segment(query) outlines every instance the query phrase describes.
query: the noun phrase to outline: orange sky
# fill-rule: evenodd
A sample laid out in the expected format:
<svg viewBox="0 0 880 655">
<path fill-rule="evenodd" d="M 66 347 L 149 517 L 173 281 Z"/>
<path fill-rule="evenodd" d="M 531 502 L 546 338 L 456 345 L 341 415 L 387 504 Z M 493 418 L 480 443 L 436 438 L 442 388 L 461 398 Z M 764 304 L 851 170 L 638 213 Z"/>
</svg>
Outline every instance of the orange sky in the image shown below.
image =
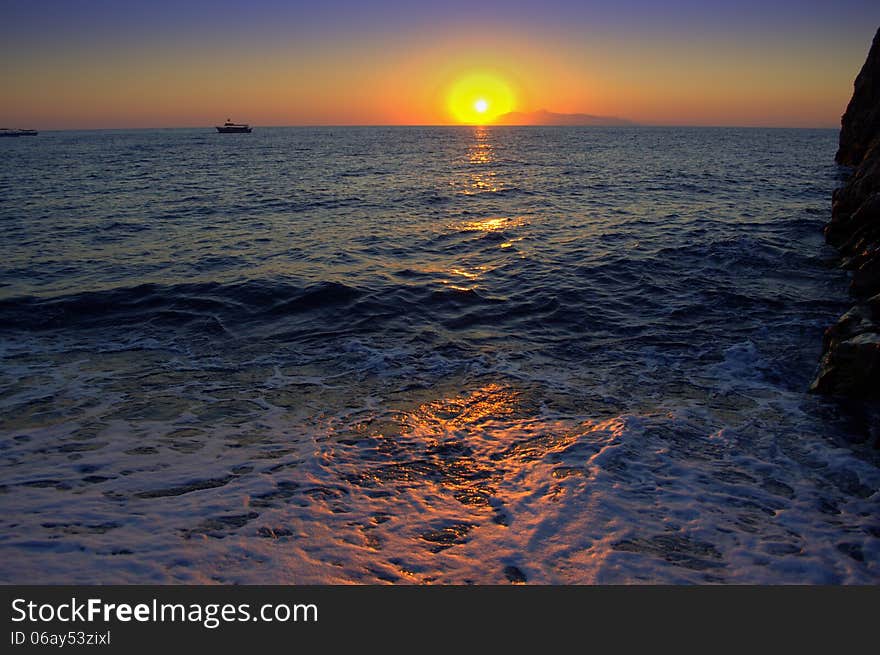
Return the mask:
<svg viewBox="0 0 880 655">
<path fill-rule="evenodd" d="M 682 40 L 663 33 L 630 40 L 598 35 L 580 39 L 508 27 L 488 31 L 478 26 L 449 31 L 420 30 L 379 37 L 369 34 L 343 40 L 308 39 L 225 42 L 209 39 L 158 42 L 149 38 L 89 43 L 15 44 L 2 53 L 7 63 L 0 71 L 0 124 L 19 127 L 62 128 L 188 126 L 211 125 L 228 117 L 258 125 L 355 124 L 445 124 L 457 122 L 446 103 L 452 85 L 473 72 L 491 75 L 511 88 L 515 109 L 612 115 L 647 124 L 807 126 L 837 127 L 874 29 L 868 25 L 863 39 L 836 40 L 826 43 L 755 36 L 692 36 Z"/>
</svg>

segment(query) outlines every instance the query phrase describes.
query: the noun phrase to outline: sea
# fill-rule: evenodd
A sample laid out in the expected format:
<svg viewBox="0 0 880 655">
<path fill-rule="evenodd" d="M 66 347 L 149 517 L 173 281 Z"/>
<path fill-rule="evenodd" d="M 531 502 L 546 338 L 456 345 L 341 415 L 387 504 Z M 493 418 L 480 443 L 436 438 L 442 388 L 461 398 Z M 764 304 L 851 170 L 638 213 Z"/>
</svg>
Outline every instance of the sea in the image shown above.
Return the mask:
<svg viewBox="0 0 880 655">
<path fill-rule="evenodd" d="M 847 173 L 833 163 L 838 131 L 800 129 L 492 127 L 256 128 L 252 134 L 222 135 L 206 129 L 47 132 L 0 142 L 0 581 L 5 583 L 870 584 L 880 583 L 880 423 L 876 407 L 809 394 L 825 331 L 848 307 L 847 276 L 822 238 L 833 191 Z"/>
</svg>

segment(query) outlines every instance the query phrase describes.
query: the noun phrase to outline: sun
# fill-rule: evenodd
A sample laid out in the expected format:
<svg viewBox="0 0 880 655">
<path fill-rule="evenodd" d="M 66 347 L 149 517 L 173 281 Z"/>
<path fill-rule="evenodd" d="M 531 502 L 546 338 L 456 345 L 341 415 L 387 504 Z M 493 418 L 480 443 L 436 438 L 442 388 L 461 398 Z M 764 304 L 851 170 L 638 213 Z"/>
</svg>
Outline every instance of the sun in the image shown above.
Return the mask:
<svg viewBox="0 0 880 655">
<path fill-rule="evenodd" d="M 490 73 L 476 72 L 459 77 L 449 88 L 447 94 L 447 107 L 450 117 L 454 122 L 467 124 L 482 125 L 492 122 L 499 116 L 515 109 L 515 96 L 510 86 L 502 78 Z"/>
</svg>

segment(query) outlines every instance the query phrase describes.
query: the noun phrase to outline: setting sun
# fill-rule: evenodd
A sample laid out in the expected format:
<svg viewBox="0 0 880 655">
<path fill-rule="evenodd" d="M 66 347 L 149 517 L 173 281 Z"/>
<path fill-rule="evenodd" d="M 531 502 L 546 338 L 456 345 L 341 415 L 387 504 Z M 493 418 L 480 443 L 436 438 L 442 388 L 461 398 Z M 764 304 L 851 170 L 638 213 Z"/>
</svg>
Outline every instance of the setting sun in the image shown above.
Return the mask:
<svg viewBox="0 0 880 655">
<path fill-rule="evenodd" d="M 458 79 L 450 88 L 447 97 L 447 106 L 452 118 L 457 122 L 471 124 L 483 124 L 491 122 L 498 117 L 515 109 L 515 98 L 511 87 L 503 80 L 493 75 L 485 73 L 474 73 Z"/>
</svg>

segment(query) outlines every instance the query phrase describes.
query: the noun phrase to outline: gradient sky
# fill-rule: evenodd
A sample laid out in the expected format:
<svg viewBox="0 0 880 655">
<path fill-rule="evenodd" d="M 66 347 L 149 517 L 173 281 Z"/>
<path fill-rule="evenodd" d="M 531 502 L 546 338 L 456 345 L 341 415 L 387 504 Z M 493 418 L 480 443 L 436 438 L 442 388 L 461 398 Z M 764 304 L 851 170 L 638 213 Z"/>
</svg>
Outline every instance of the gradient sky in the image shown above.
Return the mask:
<svg viewBox="0 0 880 655">
<path fill-rule="evenodd" d="M 477 72 L 503 80 L 513 91 L 516 109 L 613 115 L 648 124 L 837 127 L 880 17 L 878 0 L 799 1 L 623 0 L 605 2 L 545 0 L 538 2 L 453 1 L 427 2 L 324 0 L 309 2 L 270 0 L 230 1 L 0 0 L 0 126 L 46 128 L 211 126 L 227 117 L 260 125 L 357 124 L 443 124 L 455 122 L 445 101 L 456 80 Z"/>
</svg>

